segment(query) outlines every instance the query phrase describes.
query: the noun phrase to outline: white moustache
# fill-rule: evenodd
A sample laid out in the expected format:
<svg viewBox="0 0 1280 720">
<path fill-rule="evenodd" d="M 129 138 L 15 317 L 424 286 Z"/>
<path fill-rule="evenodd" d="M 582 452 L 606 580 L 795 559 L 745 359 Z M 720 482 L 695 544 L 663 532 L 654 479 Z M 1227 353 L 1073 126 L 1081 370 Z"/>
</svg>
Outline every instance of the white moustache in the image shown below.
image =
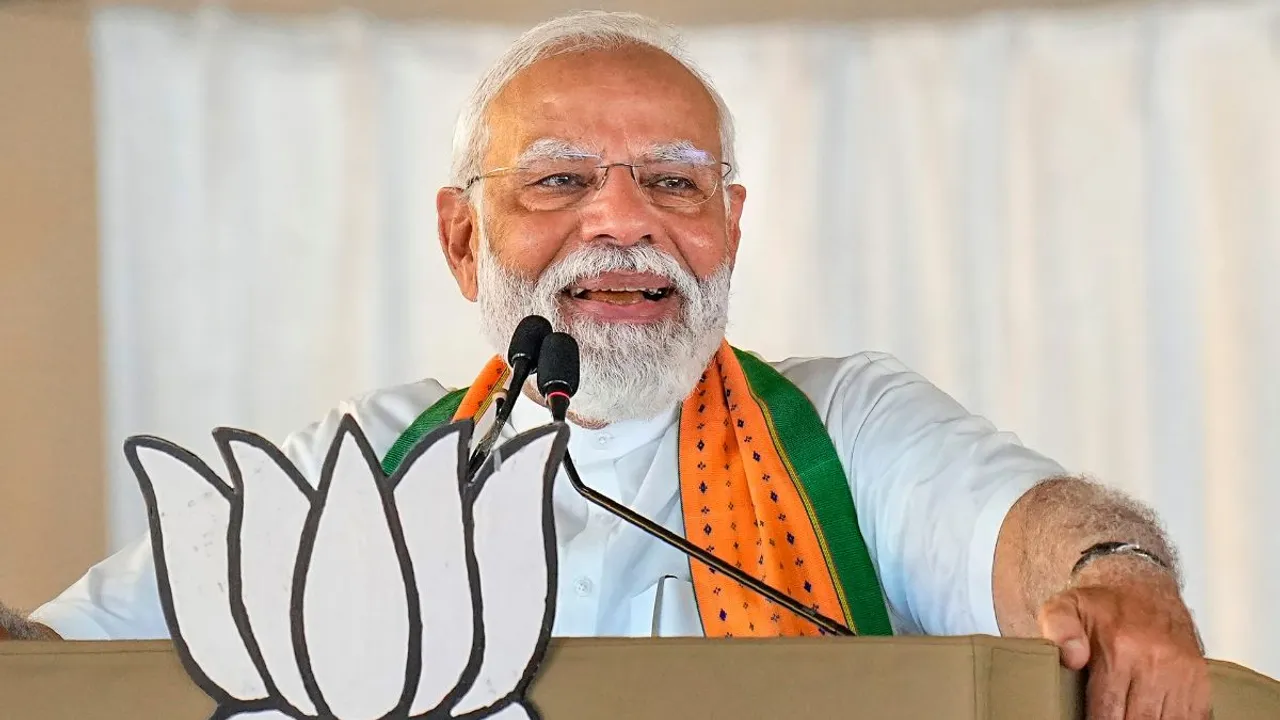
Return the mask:
<svg viewBox="0 0 1280 720">
<path fill-rule="evenodd" d="M 654 274 L 667 279 L 685 301 L 694 301 L 702 296 L 701 282 L 672 256 L 647 245 L 634 245 L 625 247 L 603 244 L 583 246 L 545 270 L 536 283 L 534 290 L 536 296 L 541 298 L 554 297 L 567 287 L 608 272 L 624 272 Z"/>
</svg>

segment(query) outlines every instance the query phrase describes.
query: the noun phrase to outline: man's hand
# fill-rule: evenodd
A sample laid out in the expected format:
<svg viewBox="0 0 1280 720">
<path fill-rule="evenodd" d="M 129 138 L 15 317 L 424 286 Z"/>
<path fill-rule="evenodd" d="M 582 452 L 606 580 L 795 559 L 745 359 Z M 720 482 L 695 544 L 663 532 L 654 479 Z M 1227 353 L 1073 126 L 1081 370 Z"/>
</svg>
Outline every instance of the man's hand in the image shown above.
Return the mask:
<svg viewBox="0 0 1280 720">
<path fill-rule="evenodd" d="M 21 615 L 0 604 L 0 641 L 11 640 L 60 640 L 61 638 L 57 633 L 47 626 L 27 620 Z"/>
<path fill-rule="evenodd" d="M 1177 582 L 1166 572 L 1142 559 L 1129 556 L 1113 556 L 1098 559 L 1083 568 L 1071 588 L 1052 597 L 1041 606 L 1038 615 L 1040 633 L 1059 647 L 1063 665 L 1074 670 L 1087 668 L 1086 706 L 1088 720 L 1203 720 L 1212 716 L 1208 669 L 1190 612 L 1180 598 Z"/>
<path fill-rule="evenodd" d="M 998 538 L 993 569 L 993 593 L 1000 630 L 1004 636 L 1047 638 L 1057 644 L 1065 667 L 1087 670 L 1087 717 L 1091 720 L 1134 720 L 1141 718 L 1172 720 L 1203 720 L 1211 716 L 1208 669 L 1191 615 L 1181 598 L 1177 557 L 1152 510 L 1123 494 L 1078 477 L 1048 478 L 1024 494 L 1008 512 Z M 1106 542 L 1132 542 L 1162 561 L 1165 567 L 1128 553 L 1094 557 L 1072 575 L 1086 550 Z"/>
</svg>

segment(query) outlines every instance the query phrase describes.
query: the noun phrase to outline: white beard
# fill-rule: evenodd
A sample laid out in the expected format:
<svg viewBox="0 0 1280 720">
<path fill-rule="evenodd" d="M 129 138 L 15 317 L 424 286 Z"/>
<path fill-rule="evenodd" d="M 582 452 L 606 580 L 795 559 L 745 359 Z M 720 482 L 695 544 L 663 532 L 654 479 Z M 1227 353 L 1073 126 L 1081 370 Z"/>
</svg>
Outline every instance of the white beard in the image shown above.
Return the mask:
<svg viewBox="0 0 1280 720">
<path fill-rule="evenodd" d="M 702 282 L 682 268 L 674 258 L 647 245 L 620 246 L 601 244 L 583 247 L 545 270 L 537 280 L 526 279 L 504 267 L 492 253 L 483 231 L 477 265 L 479 303 L 484 333 L 496 352 L 505 356 L 512 334 L 520 320 L 533 313 L 549 319 L 555 330 L 568 333 L 579 343 L 581 361 L 579 389 L 572 399 L 571 413 L 583 421 L 603 424 L 632 419 L 648 419 L 668 411 L 690 394 L 723 340 L 727 322 L 731 269 L 727 263 Z M 561 303 L 568 302 L 562 291 L 573 283 L 607 272 L 653 273 L 670 279 L 676 290 L 675 300 L 681 304 L 678 314 L 650 324 L 606 323 L 578 315 L 567 317 Z"/>
</svg>

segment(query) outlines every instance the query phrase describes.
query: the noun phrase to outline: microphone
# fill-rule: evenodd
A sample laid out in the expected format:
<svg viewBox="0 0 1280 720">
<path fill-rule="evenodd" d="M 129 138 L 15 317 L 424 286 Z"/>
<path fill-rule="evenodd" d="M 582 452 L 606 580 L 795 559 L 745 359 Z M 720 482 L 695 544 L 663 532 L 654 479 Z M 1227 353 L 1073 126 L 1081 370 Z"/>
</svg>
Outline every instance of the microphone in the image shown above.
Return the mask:
<svg viewBox="0 0 1280 720">
<path fill-rule="evenodd" d="M 540 315 L 529 315 L 521 320 L 514 332 L 508 349 L 507 360 L 512 370 L 511 379 L 505 394 L 499 394 L 497 411 L 493 425 L 477 445 L 468 465 L 467 477 L 472 479 L 478 471 L 509 420 L 516 400 L 522 393 L 523 387 L 529 376 L 537 371 L 540 354 L 544 341 L 552 331 L 551 323 Z"/>
<path fill-rule="evenodd" d="M 538 367 L 538 390 L 547 399 L 554 421 L 564 423 L 571 396 L 578 390 L 580 362 L 578 345 L 570 335 L 560 332 L 555 332 L 546 336 L 542 343 Z"/>
<path fill-rule="evenodd" d="M 578 473 L 567 449 L 562 463 L 573 489 L 590 502 L 615 515 L 640 530 L 736 581 L 834 635 L 855 636 L 855 632 L 840 622 L 821 614 L 785 593 L 765 583 L 612 499 L 587 486 Z M 538 368 L 538 389 L 546 398 L 555 422 L 563 422 L 572 396 L 579 387 L 579 352 L 576 340 L 564 333 L 551 333 L 543 342 Z"/>
</svg>

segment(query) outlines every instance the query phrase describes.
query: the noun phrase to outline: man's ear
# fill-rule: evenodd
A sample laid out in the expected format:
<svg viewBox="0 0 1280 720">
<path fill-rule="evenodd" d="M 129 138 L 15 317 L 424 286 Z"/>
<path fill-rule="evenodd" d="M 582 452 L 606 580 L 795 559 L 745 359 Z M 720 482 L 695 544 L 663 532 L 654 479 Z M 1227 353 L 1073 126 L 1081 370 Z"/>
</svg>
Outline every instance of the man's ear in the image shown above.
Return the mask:
<svg viewBox="0 0 1280 720">
<path fill-rule="evenodd" d="M 733 261 L 736 257 L 741 237 L 741 226 L 740 222 L 746 197 L 746 188 L 738 183 L 728 186 L 728 206 L 727 210 L 728 238 L 728 257 Z"/>
<path fill-rule="evenodd" d="M 480 235 L 474 208 L 461 189 L 454 187 L 444 187 L 437 193 L 438 232 L 442 250 L 463 296 L 473 303 L 477 297 L 476 255 L 478 251 Z"/>
</svg>

